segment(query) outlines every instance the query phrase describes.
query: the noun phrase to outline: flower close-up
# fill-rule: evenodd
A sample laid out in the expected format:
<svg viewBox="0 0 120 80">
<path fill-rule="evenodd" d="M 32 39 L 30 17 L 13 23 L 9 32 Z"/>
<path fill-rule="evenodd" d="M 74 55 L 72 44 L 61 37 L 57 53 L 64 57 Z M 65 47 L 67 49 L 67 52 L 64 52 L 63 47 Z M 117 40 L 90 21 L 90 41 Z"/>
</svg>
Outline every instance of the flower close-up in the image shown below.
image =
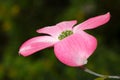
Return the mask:
<svg viewBox="0 0 120 80">
<path fill-rule="evenodd" d="M 54 51 L 55 55 L 58 59 L 58 60 L 67 65 L 70 66 L 74 67 L 81 66 L 87 63 L 87 59 L 92 55 L 95 50 L 97 46 L 97 41 L 95 37 L 85 32 L 84 30 L 91 29 L 93 29 L 102 25 L 106 23 L 110 20 L 110 14 L 108 11 L 108 13 L 91 18 L 79 24 L 75 25 L 77 22 L 76 20 L 68 21 L 64 21 L 57 24 L 53 26 L 48 26 L 37 30 L 38 33 L 43 34 L 48 34 L 46 35 L 45 35 L 34 37 L 30 39 L 23 43 L 21 47 L 20 46 L 19 54 L 24 56 L 28 56 L 34 53 L 49 47 L 54 47 Z"/>
</svg>

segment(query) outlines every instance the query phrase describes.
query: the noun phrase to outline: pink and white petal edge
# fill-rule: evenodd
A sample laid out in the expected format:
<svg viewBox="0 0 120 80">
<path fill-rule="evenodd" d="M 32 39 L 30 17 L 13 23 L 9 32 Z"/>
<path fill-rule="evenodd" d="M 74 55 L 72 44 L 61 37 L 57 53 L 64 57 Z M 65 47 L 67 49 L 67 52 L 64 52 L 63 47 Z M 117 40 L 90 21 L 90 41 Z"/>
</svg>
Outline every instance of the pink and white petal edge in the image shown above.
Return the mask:
<svg viewBox="0 0 120 80">
<path fill-rule="evenodd" d="M 50 26 L 42 28 L 37 30 L 38 33 L 43 33 L 51 35 L 52 37 L 56 37 L 57 38 L 61 33 L 62 32 L 65 30 L 72 30 L 72 27 L 78 22 L 76 20 L 73 20 L 69 21 L 64 21 L 57 24 L 53 26 Z"/>
<path fill-rule="evenodd" d="M 89 19 L 85 21 L 80 24 L 78 24 L 78 25 L 74 27 L 74 31 L 84 30 L 88 29 L 92 29 L 100 26 L 106 23 L 110 20 L 110 13 L 109 12 L 103 15 L 100 15 Z"/>
<path fill-rule="evenodd" d="M 37 37 L 33 37 L 35 38 L 30 39 L 23 43 L 24 44 L 20 47 L 19 54 L 24 56 L 28 56 L 38 51 L 46 48 L 49 47 L 53 46 L 57 41 L 53 38 L 49 36 L 39 36 Z"/>
</svg>

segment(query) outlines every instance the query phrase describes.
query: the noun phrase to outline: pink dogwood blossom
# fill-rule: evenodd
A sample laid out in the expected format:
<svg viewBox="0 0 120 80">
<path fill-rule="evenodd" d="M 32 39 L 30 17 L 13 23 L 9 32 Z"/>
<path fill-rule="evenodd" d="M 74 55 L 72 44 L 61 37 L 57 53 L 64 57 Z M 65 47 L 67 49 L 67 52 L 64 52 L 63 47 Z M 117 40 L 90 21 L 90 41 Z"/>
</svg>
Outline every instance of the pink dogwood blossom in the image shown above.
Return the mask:
<svg viewBox="0 0 120 80">
<path fill-rule="evenodd" d="M 108 11 L 108 13 L 91 18 L 82 23 L 75 26 L 74 26 L 77 22 L 76 20 L 68 21 L 64 21 L 57 24 L 53 26 L 48 26 L 37 30 L 38 33 L 41 33 L 48 34 L 48 35 L 33 37 L 35 38 L 30 39 L 24 43 L 23 44 L 20 48 L 19 53 L 20 54 L 24 56 L 28 56 L 38 51 L 45 49 L 45 48 L 53 46 L 54 47 L 54 51 L 57 58 L 63 63 L 69 66 L 75 67 L 80 66 L 81 66 L 87 63 L 87 59 L 92 55 L 95 50 L 97 45 L 97 41 L 96 38 L 89 34 L 84 31 L 84 30 L 91 29 L 95 28 L 104 24 L 108 22 L 110 18 L 110 14 Z"/>
</svg>

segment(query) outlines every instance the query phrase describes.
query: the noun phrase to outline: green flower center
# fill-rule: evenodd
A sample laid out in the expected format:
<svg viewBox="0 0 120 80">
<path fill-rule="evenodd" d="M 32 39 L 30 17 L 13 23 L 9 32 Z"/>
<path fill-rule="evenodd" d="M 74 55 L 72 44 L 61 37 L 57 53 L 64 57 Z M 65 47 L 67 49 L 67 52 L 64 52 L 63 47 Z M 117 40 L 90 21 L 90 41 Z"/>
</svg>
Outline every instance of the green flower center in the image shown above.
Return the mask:
<svg viewBox="0 0 120 80">
<path fill-rule="evenodd" d="M 65 30 L 67 31 L 63 31 L 59 36 L 58 39 L 60 40 L 64 39 L 64 38 L 69 36 L 73 34 L 74 33 L 70 30 Z"/>
</svg>

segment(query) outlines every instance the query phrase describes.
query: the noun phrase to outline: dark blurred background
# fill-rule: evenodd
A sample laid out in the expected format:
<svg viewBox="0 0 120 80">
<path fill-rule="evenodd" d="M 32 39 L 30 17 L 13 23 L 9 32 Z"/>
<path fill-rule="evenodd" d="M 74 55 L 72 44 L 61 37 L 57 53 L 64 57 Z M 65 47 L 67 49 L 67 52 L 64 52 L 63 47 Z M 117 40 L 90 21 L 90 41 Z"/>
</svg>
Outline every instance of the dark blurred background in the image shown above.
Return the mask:
<svg viewBox="0 0 120 80">
<path fill-rule="evenodd" d="M 109 12 L 111 13 L 111 20 L 106 24 L 100 27 L 93 30 L 88 30 L 87 32 L 95 36 L 98 40 L 98 46 L 96 50 L 93 55 L 89 58 L 88 63 L 86 66 L 92 70 L 96 72 L 109 75 L 110 74 L 115 75 L 119 74 L 120 76 L 120 46 L 119 48 L 120 43 L 120 39 L 119 37 L 120 33 L 119 28 L 120 30 L 120 0 L 0 0 L 0 80 L 92 80 L 96 77 L 83 71 L 78 68 L 73 68 L 65 65 L 58 61 L 54 55 L 53 48 L 43 49 L 45 50 L 40 51 L 35 54 L 28 57 L 24 57 L 19 55 L 18 52 L 19 48 L 23 42 L 32 37 L 40 35 L 41 34 L 36 33 L 36 30 L 45 26 L 52 25 L 53 25 L 59 22 L 69 20 L 78 20 L 78 24 L 85 20 L 94 16 L 100 15 Z"/>
</svg>

